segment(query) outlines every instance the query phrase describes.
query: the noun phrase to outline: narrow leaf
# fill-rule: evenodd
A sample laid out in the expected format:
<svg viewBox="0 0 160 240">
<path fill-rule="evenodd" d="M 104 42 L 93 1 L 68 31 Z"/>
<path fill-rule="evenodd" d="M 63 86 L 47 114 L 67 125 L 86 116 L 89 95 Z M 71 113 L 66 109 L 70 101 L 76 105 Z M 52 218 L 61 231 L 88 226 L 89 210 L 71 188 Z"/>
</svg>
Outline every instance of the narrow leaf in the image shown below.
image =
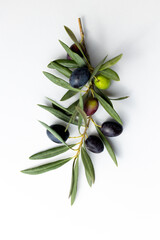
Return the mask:
<svg viewBox="0 0 160 240">
<path fill-rule="evenodd" d="M 71 85 L 62 79 L 59 78 L 47 72 L 43 72 L 46 77 L 55 84 L 64 88 L 69 89 L 76 92 L 79 92 L 80 90 L 76 88 L 71 87 Z"/>
<path fill-rule="evenodd" d="M 53 170 L 60 167 L 72 159 L 72 157 L 64 159 L 49 163 L 42 165 L 41 165 L 37 167 L 27 169 L 20 171 L 23 173 L 34 175 L 43 173 L 48 171 Z"/>
<path fill-rule="evenodd" d="M 91 180 L 93 184 L 95 180 L 95 174 L 93 165 L 91 160 L 89 156 L 84 147 L 82 147 L 81 150 L 81 154 L 82 160 L 85 170 L 87 180 L 90 186 L 91 186 Z M 89 181 L 88 179 L 89 177 Z"/>
<path fill-rule="evenodd" d="M 68 78 L 70 78 L 72 71 L 69 69 L 59 64 L 55 61 L 52 62 L 48 64 L 48 68 L 55 69 L 59 72 L 61 73 Z"/>
<path fill-rule="evenodd" d="M 79 49 L 83 56 L 86 60 L 88 63 L 88 61 L 81 47 L 81 46 L 76 37 L 72 31 L 72 30 L 65 26 L 64 27 L 65 29 L 71 39 L 75 44 L 78 48 Z"/>
<path fill-rule="evenodd" d="M 82 116 L 83 115 L 79 114 L 78 123 L 78 129 L 80 134 L 81 134 L 80 131 L 80 129 L 82 125 Z M 83 110 L 83 99 L 81 94 L 80 93 L 79 103 L 79 107 Z"/>
<path fill-rule="evenodd" d="M 103 107 L 113 119 L 114 119 L 122 125 L 122 122 L 119 116 L 115 110 L 108 104 L 109 103 L 105 101 L 101 96 L 96 93 L 95 94 L 95 95 L 99 101 L 100 103 Z"/>
<path fill-rule="evenodd" d="M 79 99 L 77 100 L 70 105 L 67 109 L 70 111 L 76 110 L 75 109 L 75 108 L 78 104 L 79 103 Z M 83 100 L 84 102 L 87 96 L 87 94 L 83 94 L 82 98 Z"/>
<path fill-rule="evenodd" d="M 53 100 L 47 97 L 48 100 L 52 102 L 53 106 L 55 105 L 56 106 L 60 109 L 61 109 L 67 113 L 70 114 L 71 114 L 73 113 L 66 108 L 62 106 Z"/>
<path fill-rule="evenodd" d="M 57 63 L 65 67 L 70 68 L 77 68 L 79 66 L 75 61 L 67 59 L 59 59 L 55 61 L 57 62 Z"/>
<path fill-rule="evenodd" d="M 107 68 L 109 68 L 114 65 L 120 60 L 123 55 L 124 54 L 121 54 L 112 59 L 103 64 L 99 70 L 101 71 Z"/>
<path fill-rule="evenodd" d="M 70 90 L 68 90 L 60 100 L 60 101 L 64 101 L 67 100 L 77 94 L 77 92 Z"/>
<path fill-rule="evenodd" d="M 87 125 L 87 116 L 85 112 L 78 106 L 77 105 L 76 109 L 80 114 L 84 120 L 85 126 Z"/>
<path fill-rule="evenodd" d="M 96 87 L 94 86 L 96 93 L 101 96 L 104 100 L 106 100 L 109 105 L 113 108 L 113 105 L 109 98 L 108 99 L 107 95 L 102 92 Z"/>
<path fill-rule="evenodd" d="M 110 100 L 123 100 L 129 98 L 129 96 L 124 96 L 126 97 L 113 98 L 115 99 L 110 98 Z"/>
<path fill-rule="evenodd" d="M 71 117 L 60 111 L 51 107 L 46 106 L 38 104 L 38 106 L 46 110 L 58 118 L 66 122 L 69 122 Z M 78 125 L 78 122 L 75 120 L 70 122 L 73 123 L 71 124 Z"/>
<path fill-rule="evenodd" d="M 83 59 L 76 53 L 73 52 L 66 44 L 59 40 L 61 45 L 62 45 L 62 46 L 72 59 L 73 60 L 77 63 L 80 68 L 82 66 L 85 65 L 85 63 Z"/>
<path fill-rule="evenodd" d="M 95 126 L 97 131 L 105 146 L 112 159 L 116 165 L 117 167 L 118 165 L 117 160 L 114 152 L 111 146 L 108 141 L 99 128 L 100 127 Z"/>
<path fill-rule="evenodd" d="M 76 197 L 77 191 L 78 178 L 79 170 L 79 160 L 77 159 L 74 169 L 74 174 L 73 175 L 74 179 L 72 188 L 71 197 L 71 204 L 72 206 L 74 202 Z"/>
<path fill-rule="evenodd" d="M 95 75 L 96 75 L 103 64 L 107 57 L 107 55 L 94 69 L 89 80 L 90 82 L 92 80 Z"/>
<path fill-rule="evenodd" d="M 60 147 L 56 147 L 43 151 L 39 152 L 31 156 L 30 157 L 29 159 L 33 160 L 37 160 L 49 158 L 56 156 L 65 152 L 69 150 L 70 149 L 66 146 L 58 146 Z M 71 144 L 73 145 L 67 145 L 71 148 L 75 146 L 75 144 Z"/>
<path fill-rule="evenodd" d="M 115 80 L 116 81 L 120 81 L 120 79 L 117 73 L 111 69 L 109 68 L 106 69 L 102 71 L 100 71 L 100 74 L 104 76 L 109 79 Z"/>
</svg>

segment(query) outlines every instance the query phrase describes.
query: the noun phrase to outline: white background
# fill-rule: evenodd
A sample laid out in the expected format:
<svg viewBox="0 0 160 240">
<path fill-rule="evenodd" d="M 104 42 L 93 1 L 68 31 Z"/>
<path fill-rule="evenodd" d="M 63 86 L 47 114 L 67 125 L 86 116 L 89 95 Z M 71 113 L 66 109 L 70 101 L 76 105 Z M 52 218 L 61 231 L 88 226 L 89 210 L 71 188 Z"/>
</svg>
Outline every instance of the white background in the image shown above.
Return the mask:
<svg viewBox="0 0 160 240">
<path fill-rule="evenodd" d="M 160 169 L 159 146 L 159 102 L 160 80 L 159 75 L 160 63 L 159 59 L 160 49 L 160 0 L 98 0 L 77 1 L 33 0 L 0 0 L 0 79 L 1 83 L 0 94 L 1 111 L 0 124 L 1 147 L 0 186 L 0 211 L 1 225 L 0 238 L 4 240 L 14 239 L 18 240 L 67 239 L 76 239 L 141 240 L 160 239 L 159 225 L 160 221 Z M 65 57 L 65 53 L 58 41 L 58 38 L 70 45 L 72 44 L 62 25 L 67 25 L 79 36 L 77 17 L 82 17 L 88 50 L 94 66 L 107 54 L 111 58 L 123 52 L 123 58 L 113 69 L 117 71 L 121 78 L 121 82 L 113 82 L 108 94 L 115 97 L 129 95 L 130 99 L 119 102 L 114 102 L 114 106 L 124 122 L 124 133 L 111 141 L 118 159 L 119 167 L 116 167 L 106 151 L 98 155 L 91 154 L 95 168 L 96 176 L 96 182 L 90 190 L 85 178 L 83 166 L 80 166 L 80 172 L 77 198 L 75 204 L 71 207 L 68 198 L 72 162 L 68 163 L 61 168 L 38 176 L 23 175 L 20 170 L 47 162 L 52 161 L 52 159 L 33 162 L 27 158 L 35 152 L 55 146 L 47 137 L 44 129 L 37 121 L 38 119 L 50 124 L 59 121 L 44 110 L 37 107 L 37 103 L 47 103 L 45 95 L 58 101 L 66 91 L 54 85 L 42 75 L 42 71 L 47 69 L 47 64 L 57 58 Z M 100 124 L 109 117 L 100 107 L 95 117 Z M 70 129 L 72 137 L 75 133 L 74 127 Z M 74 98 L 63 104 L 68 106 Z M 58 160 L 58 156 L 53 159 Z"/>
</svg>

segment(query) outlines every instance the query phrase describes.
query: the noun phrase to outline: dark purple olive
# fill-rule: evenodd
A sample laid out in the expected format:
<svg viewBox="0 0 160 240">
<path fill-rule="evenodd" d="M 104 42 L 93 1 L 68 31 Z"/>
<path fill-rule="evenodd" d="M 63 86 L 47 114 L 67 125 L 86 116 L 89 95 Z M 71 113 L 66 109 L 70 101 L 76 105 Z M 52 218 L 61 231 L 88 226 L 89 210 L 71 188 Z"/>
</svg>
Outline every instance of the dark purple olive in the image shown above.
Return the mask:
<svg viewBox="0 0 160 240">
<path fill-rule="evenodd" d="M 107 121 L 103 123 L 101 129 L 102 133 L 107 137 L 114 137 L 120 135 L 122 133 L 123 129 L 122 124 L 121 126 L 118 122 L 112 121 Z"/>
<path fill-rule="evenodd" d="M 73 88 L 78 88 L 84 86 L 88 81 L 90 77 L 90 73 L 88 67 L 86 66 L 82 66 L 84 67 L 80 67 L 76 69 L 73 71 L 69 80 L 70 84 Z"/>
<path fill-rule="evenodd" d="M 69 136 L 69 131 L 67 131 L 69 130 L 65 131 L 65 127 L 64 126 L 59 124 L 54 124 L 56 125 L 51 125 L 50 128 L 52 128 L 55 132 L 59 134 L 64 141 L 65 141 L 67 140 Z M 52 133 L 47 130 L 46 132 L 48 136 L 50 139 L 51 140 L 56 143 L 63 143 L 55 137 Z"/>
<path fill-rule="evenodd" d="M 99 103 L 97 99 L 97 98 L 90 97 L 87 101 L 84 106 L 84 110 L 87 116 L 93 115 L 97 110 L 99 105 Z"/>
<path fill-rule="evenodd" d="M 94 135 L 90 135 L 85 141 L 86 148 L 90 151 L 94 153 L 100 153 L 104 150 L 104 146 L 100 138 Z"/>
<path fill-rule="evenodd" d="M 71 45 L 70 49 L 74 52 L 78 54 L 79 56 L 83 57 L 82 53 L 81 52 L 76 45 L 77 44 L 72 44 L 74 45 Z M 72 59 L 67 53 L 67 58 L 68 60 L 72 60 Z"/>
</svg>

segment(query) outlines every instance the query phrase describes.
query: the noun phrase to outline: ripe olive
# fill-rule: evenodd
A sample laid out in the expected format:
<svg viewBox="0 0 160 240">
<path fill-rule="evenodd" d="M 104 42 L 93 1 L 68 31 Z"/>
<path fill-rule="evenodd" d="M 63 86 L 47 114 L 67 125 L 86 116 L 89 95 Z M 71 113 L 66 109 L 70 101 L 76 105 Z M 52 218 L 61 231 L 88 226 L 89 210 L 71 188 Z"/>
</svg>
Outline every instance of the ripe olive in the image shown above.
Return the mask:
<svg viewBox="0 0 160 240">
<path fill-rule="evenodd" d="M 107 78 L 101 75 L 100 75 L 96 76 L 96 77 L 94 81 L 95 86 L 100 89 L 105 89 L 109 88 L 111 83 L 110 79 Z"/>
<path fill-rule="evenodd" d="M 123 129 L 122 125 L 115 121 L 107 121 L 103 123 L 101 129 L 102 133 L 107 137 L 114 137 L 120 135 L 122 133 Z"/>
<path fill-rule="evenodd" d="M 59 134 L 64 141 L 65 141 L 67 140 L 69 136 L 69 131 L 67 131 L 69 130 L 65 131 L 65 127 L 63 125 L 57 124 L 53 124 L 55 125 L 51 125 L 50 128 L 52 128 L 55 132 Z M 50 139 L 51 140 L 56 143 L 63 143 L 58 139 L 52 134 L 52 133 L 47 130 L 47 132 L 46 130 L 47 135 Z"/>
<path fill-rule="evenodd" d="M 87 115 L 88 116 L 92 115 L 97 111 L 99 104 L 98 100 L 97 99 L 97 98 L 90 97 L 86 102 L 84 106 L 84 110 Z"/>
<path fill-rule="evenodd" d="M 84 66 L 80 67 L 76 69 L 73 71 L 69 80 L 70 84 L 73 88 L 78 88 L 84 86 L 88 81 L 90 77 L 90 73 L 88 68 L 87 66 Z"/>
<path fill-rule="evenodd" d="M 71 50 L 76 53 L 80 56 L 83 57 L 82 53 L 81 52 L 77 46 L 76 44 L 72 44 L 70 47 Z M 67 53 L 67 59 L 72 60 L 72 59 Z"/>
<path fill-rule="evenodd" d="M 94 135 L 90 135 L 85 141 L 86 148 L 90 151 L 94 153 L 100 153 L 104 150 L 104 146 L 100 138 Z"/>
</svg>

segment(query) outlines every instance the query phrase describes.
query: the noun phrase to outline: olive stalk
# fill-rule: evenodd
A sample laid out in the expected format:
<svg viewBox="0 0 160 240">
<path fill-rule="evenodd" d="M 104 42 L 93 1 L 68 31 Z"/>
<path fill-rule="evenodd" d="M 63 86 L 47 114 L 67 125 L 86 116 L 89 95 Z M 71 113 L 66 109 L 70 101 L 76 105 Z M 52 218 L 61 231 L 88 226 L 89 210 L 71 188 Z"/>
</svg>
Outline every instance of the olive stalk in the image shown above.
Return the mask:
<svg viewBox="0 0 160 240">
<path fill-rule="evenodd" d="M 88 130 L 91 119 L 91 117 L 89 117 L 88 120 L 87 124 L 83 133 L 81 136 L 82 136 L 81 139 L 80 144 L 79 142 L 79 147 L 78 147 L 76 155 L 74 157 L 74 162 L 76 160 L 80 153 L 81 148 L 84 140 L 87 133 L 87 129 Z"/>
</svg>

